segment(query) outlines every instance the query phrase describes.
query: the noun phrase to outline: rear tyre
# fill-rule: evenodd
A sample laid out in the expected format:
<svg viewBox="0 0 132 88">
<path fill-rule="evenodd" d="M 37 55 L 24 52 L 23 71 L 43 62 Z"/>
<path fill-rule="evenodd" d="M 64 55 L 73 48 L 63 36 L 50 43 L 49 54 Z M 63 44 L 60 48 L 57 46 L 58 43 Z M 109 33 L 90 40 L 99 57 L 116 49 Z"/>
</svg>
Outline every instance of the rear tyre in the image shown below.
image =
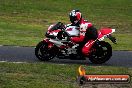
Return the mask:
<svg viewBox="0 0 132 88">
<path fill-rule="evenodd" d="M 90 54 L 89 59 L 92 63 L 96 64 L 100 64 L 104 63 L 110 59 L 112 55 L 112 49 L 111 45 L 107 42 L 103 41 L 100 41 L 96 42 L 92 48 L 93 52 Z"/>
<path fill-rule="evenodd" d="M 53 53 L 53 50 L 55 49 L 51 48 L 49 50 L 48 45 L 48 43 L 43 41 L 39 42 L 35 49 L 35 54 L 38 59 L 42 61 L 47 61 L 53 59 L 55 57 L 55 53 Z"/>
</svg>

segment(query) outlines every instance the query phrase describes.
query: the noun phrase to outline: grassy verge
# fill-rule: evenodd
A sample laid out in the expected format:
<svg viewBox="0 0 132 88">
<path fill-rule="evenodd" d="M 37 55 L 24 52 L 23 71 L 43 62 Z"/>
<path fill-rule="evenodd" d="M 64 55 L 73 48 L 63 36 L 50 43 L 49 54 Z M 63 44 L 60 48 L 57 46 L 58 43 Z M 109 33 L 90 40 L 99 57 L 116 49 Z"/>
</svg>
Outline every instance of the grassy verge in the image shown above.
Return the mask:
<svg viewBox="0 0 132 88">
<path fill-rule="evenodd" d="M 12 45 L 27 46 L 34 46 L 45 37 L 44 34 L 48 25 L 44 24 L 47 26 L 37 25 L 24 24 L 14 23 L 6 22 L 2 21 L 2 23 L 0 20 L 0 44 L 3 45 Z M 114 35 L 117 39 L 117 43 L 119 44 L 116 45 L 112 43 L 108 40 L 106 41 L 110 42 L 114 50 L 132 50 L 132 40 L 131 38 L 132 34 L 129 33 L 125 34 L 127 33 L 123 34 L 122 33 L 120 34 L 115 32 Z"/>
<path fill-rule="evenodd" d="M 129 34 L 118 34 L 114 33 L 113 36 L 116 37 L 117 41 L 117 44 L 113 44 L 109 39 L 104 39 L 111 44 L 114 51 L 115 50 L 132 50 L 132 45 L 131 47 L 132 43 L 132 39 L 131 38 L 132 34 L 127 33 Z"/>
<path fill-rule="evenodd" d="M 12 23 L 4 22 L 0 22 L 0 44 L 5 45 L 12 45 L 27 46 L 35 46 L 37 42 L 41 40 L 43 36 L 44 31 L 43 30 L 42 31 L 43 27 L 39 25 L 34 25 L 20 24 Z"/>
<path fill-rule="evenodd" d="M 30 46 L 35 46 L 38 42 L 42 40 L 44 36 L 43 36 L 48 26 L 49 25 L 58 21 L 60 21 L 66 23 L 64 24 L 69 23 L 68 16 L 69 11 L 76 8 L 80 9 L 82 13 L 85 18 L 93 23 L 97 28 L 104 27 L 111 27 L 117 29 L 115 34 L 113 35 L 117 38 L 118 42 L 118 46 L 111 43 L 113 47 L 114 50 L 132 50 L 132 29 L 131 31 L 132 25 L 132 11 L 131 13 L 132 7 L 132 0 L 79 0 L 43 0 L 0 0 L 0 45 L 7 45 Z M 0 88 L 63 88 L 61 87 L 68 88 L 75 88 L 79 87 L 77 86 L 75 81 L 76 77 L 76 72 L 79 65 L 60 65 L 44 63 L 24 64 L 2 63 L 0 63 Z M 132 69 L 130 68 L 119 67 L 99 66 L 88 66 L 87 69 L 87 73 L 90 74 L 128 74 L 132 75 Z"/>
<path fill-rule="evenodd" d="M 119 44 L 115 46 L 113 44 L 114 50 L 132 50 L 131 44 L 132 40 L 131 36 L 132 32 L 131 27 L 132 27 L 131 23 L 132 23 L 131 9 L 132 9 L 131 5 L 132 1 L 130 0 L 113 0 L 109 1 L 105 0 L 98 0 L 94 1 L 90 0 L 76 1 L 67 0 L 69 1 L 62 0 L 64 1 L 56 0 L 58 1 L 50 0 L 40 0 L 36 2 L 37 1 L 31 0 L 13 0 L 15 1 L 9 0 L 1 0 L 0 7 L 0 44 L 3 45 L 8 45 L 29 46 L 34 46 L 40 41 L 41 41 L 44 36 L 44 34 L 50 24 L 54 23 L 58 21 L 64 22 L 65 24 L 69 23 L 69 20 L 68 15 L 69 11 L 76 8 L 80 9 L 84 17 L 85 18 L 92 22 L 98 29 L 101 27 L 111 27 L 117 29 L 115 35 L 118 39 Z"/>
<path fill-rule="evenodd" d="M 79 65 L 74 64 L 72 65 L 65 64 L 67 65 L 45 63 L 33 63 L 35 64 L 29 63 L 23 63 L 19 64 L 11 63 L 0 63 L 0 82 L 1 88 L 36 88 L 71 88 L 77 88 L 79 87 L 76 82 L 77 70 L 79 66 Z M 132 75 L 132 70 L 131 68 L 119 67 L 114 67 L 114 68 L 110 66 L 86 66 L 82 65 L 86 68 L 87 74 L 128 74 Z"/>
</svg>

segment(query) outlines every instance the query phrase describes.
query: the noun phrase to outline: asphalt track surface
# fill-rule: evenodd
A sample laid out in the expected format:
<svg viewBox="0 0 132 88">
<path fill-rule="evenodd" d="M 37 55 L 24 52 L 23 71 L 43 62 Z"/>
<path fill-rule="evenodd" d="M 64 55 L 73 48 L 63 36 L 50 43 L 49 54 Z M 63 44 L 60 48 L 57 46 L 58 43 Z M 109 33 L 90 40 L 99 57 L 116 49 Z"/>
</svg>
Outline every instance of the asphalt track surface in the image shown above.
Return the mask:
<svg viewBox="0 0 132 88">
<path fill-rule="evenodd" d="M 0 46 L 0 62 L 8 62 L 23 63 L 38 63 L 43 61 L 39 61 L 35 56 L 34 53 L 34 47 L 25 47 L 9 46 Z M 132 51 L 113 51 L 113 54 L 110 60 L 103 64 L 99 65 L 99 66 L 103 65 L 104 66 L 115 66 L 128 67 L 132 67 Z M 86 60 L 74 60 L 62 59 L 58 59 L 56 58 L 52 60 L 45 63 L 50 63 L 63 64 L 81 64 L 94 65 L 96 64 L 92 64 L 88 59 Z M 44 63 L 46 62 L 42 62 Z"/>
</svg>

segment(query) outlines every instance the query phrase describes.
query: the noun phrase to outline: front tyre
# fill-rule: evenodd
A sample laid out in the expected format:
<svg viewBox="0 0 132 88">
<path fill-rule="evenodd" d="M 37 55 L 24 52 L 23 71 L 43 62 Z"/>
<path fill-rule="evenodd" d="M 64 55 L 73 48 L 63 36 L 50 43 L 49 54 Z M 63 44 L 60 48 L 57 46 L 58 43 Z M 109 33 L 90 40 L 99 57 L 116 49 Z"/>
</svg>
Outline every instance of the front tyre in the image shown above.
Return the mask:
<svg viewBox="0 0 132 88">
<path fill-rule="evenodd" d="M 112 49 L 111 45 L 107 42 L 103 41 L 100 41 L 96 42 L 92 48 L 93 52 L 90 54 L 89 59 L 92 63 L 96 64 L 100 64 L 104 63 L 110 59 L 112 55 Z"/>
<path fill-rule="evenodd" d="M 38 59 L 42 61 L 46 61 L 50 60 L 55 57 L 55 54 L 53 54 L 52 49 L 53 48 L 49 49 L 48 47 L 48 43 L 43 41 L 42 41 L 38 43 L 35 49 L 35 54 Z"/>
</svg>

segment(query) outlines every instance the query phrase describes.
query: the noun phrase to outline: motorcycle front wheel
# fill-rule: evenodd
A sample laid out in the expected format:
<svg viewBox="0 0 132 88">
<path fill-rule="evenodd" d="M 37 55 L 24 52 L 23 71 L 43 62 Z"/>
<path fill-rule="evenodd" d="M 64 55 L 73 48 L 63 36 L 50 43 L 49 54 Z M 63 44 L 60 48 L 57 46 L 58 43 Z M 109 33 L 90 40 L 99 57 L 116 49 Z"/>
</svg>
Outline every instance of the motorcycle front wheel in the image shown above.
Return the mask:
<svg viewBox="0 0 132 88">
<path fill-rule="evenodd" d="M 104 63 L 110 59 L 112 55 L 112 49 L 111 45 L 107 42 L 103 41 L 100 41 L 96 42 L 92 48 L 93 52 L 90 54 L 89 59 L 92 63 L 96 64 L 100 64 Z"/>
<path fill-rule="evenodd" d="M 51 48 L 49 50 L 48 45 L 48 43 L 43 41 L 42 41 L 38 43 L 35 49 L 35 54 L 38 59 L 42 61 L 47 61 L 53 59 L 55 57 L 55 53 L 53 53 L 54 51 L 53 50 L 55 49 Z"/>
</svg>

